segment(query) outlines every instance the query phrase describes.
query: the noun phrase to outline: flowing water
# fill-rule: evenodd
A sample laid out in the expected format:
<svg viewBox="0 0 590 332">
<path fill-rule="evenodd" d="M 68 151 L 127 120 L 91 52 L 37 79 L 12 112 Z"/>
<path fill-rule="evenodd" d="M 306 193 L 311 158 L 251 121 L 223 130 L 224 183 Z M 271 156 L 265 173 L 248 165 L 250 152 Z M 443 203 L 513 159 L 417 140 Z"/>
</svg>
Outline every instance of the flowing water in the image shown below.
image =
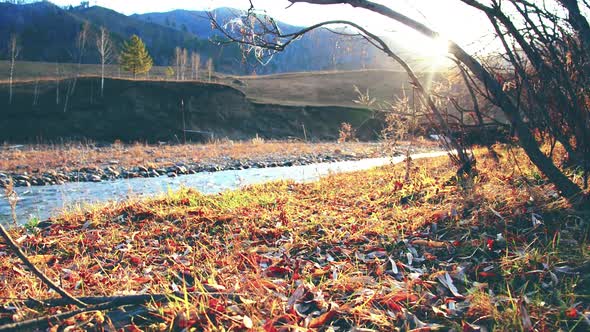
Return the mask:
<svg viewBox="0 0 590 332">
<path fill-rule="evenodd" d="M 322 163 L 299 166 L 222 171 L 213 173 L 207 172 L 173 178 L 165 177 L 125 179 L 96 183 L 89 182 L 69 183 L 60 185 L 25 187 L 14 188 L 19 197 L 16 210 L 17 220 L 22 224 L 34 218 L 42 220 L 59 214 L 61 210 L 82 205 L 108 201 L 119 201 L 134 197 L 150 197 L 183 187 L 192 188 L 206 194 L 218 193 L 223 191 L 237 189 L 243 186 L 279 180 L 293 180 L 299 182 L 315 181 L 322 177 L 330 174 L 363 170 L 392 163 L 398 163 L 404 160 L 403 156 L 391 158 L 378 158 L 329 163 Z M 11 209 L 6 199 L 0 199 L 0 223 L 7 225 L 12 224 Z M 447 152 L 432 152 L 412 155 L 414 159 L 442 156 Z"/>
</svg>

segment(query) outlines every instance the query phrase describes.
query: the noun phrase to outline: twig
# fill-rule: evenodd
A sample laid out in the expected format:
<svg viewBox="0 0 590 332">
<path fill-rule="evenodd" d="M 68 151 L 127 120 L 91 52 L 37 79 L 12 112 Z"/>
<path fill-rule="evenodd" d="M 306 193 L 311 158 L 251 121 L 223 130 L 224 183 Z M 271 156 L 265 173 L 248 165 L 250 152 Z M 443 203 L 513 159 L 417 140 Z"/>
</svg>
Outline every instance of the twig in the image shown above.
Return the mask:
<svg viewBox="0 0 590 332">
<path fill-rule="evenodd" d="M 78 306 L 83 308 L 87 306 L 85 303 L 77 299 L 70 294 L 65 290 L 53 282 L 28 259 L 26 255 L 14 241 L 2 224 L 0 224 L 0 232 L 6 243 L 27 267 L 49 287 L 55 291 L 71 304 L 74 304 Z"/>
<path fill-rule="evenodd" d="M 172 296 L 185 296 L 180 293 L 159 293 L 157 294 L 143 294 L 119 296 L 108 296 L 86 297 L 80 297 L 79 300 L 89 305 L 94 305 L 103 304 L 109 302 L 123 303 L 123 305 L 136 304 L 141 304 L 153 299 L 155 301 L 162 301 L 162 300 Z M 50 307 L 55 306 L 61 306 L 69 303 L 65 299 L 61 298 L 43 300 L 29 299 L 21 302 L 28 307 L 35 307 L 42 305 Z M 241 302 L 240 294 L 230 293 L 224 293 L 215 291 L 213 288 L 210 289 L 204 284 L 204 292 L 189 292 L 188 295 L 203 295 L 220 296 L 224 295 L 234 302 Z"/>
</svg>

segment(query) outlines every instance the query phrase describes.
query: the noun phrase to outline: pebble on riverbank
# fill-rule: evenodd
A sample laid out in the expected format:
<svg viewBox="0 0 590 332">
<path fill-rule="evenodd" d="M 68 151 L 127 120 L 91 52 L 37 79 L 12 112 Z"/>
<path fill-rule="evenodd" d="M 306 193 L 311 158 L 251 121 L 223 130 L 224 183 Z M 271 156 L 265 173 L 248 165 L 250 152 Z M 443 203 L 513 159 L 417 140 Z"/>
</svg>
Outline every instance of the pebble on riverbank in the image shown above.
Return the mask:
<svg viewBox="0 0 590 332">
<path fill-rule="evenodd" d="M 120 179 L 156 177 L 163 176 L 174 177 L 182 175 L 230 170 L 237 170 L 253 168 L 287 167 L 317 163 L 348 161 L 353 161 L 373 157 L 375 155 L 345 154 L 338 151 L 333 154 L 307 155 L 292 157 L 245 159 L 240 160 L 232 159 L 225 159 L 215 160 L 205 163 L 179 163 L 173 166 L 152 168 L 141 165 L 133 167 L 123 167 L 113 163 L 103 168 L 95 167 L 86 167 L 75 170 L 53 170 L 35 174 L 12 172 L 0 173 L 0 187 L 5 187 L 11 178 L 16 187 L 56 185 L 68 182 L 99 182 Z"/>
</svg>

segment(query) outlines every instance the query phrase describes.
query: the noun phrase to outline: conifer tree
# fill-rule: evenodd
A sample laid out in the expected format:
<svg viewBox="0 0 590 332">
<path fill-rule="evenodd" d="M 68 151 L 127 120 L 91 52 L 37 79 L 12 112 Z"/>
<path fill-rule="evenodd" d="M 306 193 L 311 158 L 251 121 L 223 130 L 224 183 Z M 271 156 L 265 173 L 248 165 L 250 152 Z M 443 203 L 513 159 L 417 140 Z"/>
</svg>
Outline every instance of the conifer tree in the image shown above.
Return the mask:
<svg viewBox="0 0 590 332">
<path fill-rule="evenodd" d="M 133 35 L 129 41 L 125 42 L 121 54 L 121 66 L 123 69 L 132 73 L 134 78 L 136 78 L 137 74 L 148 73 L 154 63 L 148 52 L 142 40 L 137 35 Z"/>
</svg>

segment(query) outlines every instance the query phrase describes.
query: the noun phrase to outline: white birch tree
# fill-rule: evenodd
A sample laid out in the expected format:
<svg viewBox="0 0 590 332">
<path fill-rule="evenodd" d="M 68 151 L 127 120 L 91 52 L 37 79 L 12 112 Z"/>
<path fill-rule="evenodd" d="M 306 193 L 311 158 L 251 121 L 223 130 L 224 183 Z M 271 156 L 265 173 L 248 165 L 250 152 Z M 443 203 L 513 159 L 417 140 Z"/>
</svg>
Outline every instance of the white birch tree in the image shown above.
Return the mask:
<svg viewBox="0 0 590 332">
<path fill-rule="evenodd" d="M 101 97 L 105 96 L 104 95 L 104 87 L 105 69 L 105 65 L 111 61 L 113 56 L 113 45 L 111 40 L 109 34 L 108 30 L 103 26 L 101 26 L 98 37 L 96 40 L 96 44 L 98 52 L 100 57 L 101 71 Z"/>
<path fill-rule="evenodd" d="M 192 52 L 191 57 L 191 70 L 194 81 L 199 79 L 200 59 L 200 54 L 196 52 Z"/>
<path fill-rule="evenodd" d="M 188 53 L 187 49 L 183 49 L 181 50 L 180 67 L 180 79 L 184 81 L 186 77 L 185 75 L 186 73 L 186 69 L 188 62 Z"/>
<path fill-rule="evenodd" d="M 18 44 L 18 42 L 16 34 L 13 34 L 10 39 L 9 43 L 10 55 L 10 61 L 9 84 L 9 104 L 12 104 L 13 94 L 13 85 L 14 73 L 15 63 L 18 56 L 20 52 L 20 48 Z"/>
<path fill-rule="evenodd" d="M 207 61 L 207 66 L 206 64 L 208 76 L 208 81 L 211 82 L 213 71 L 214 70 L 213 59 L 211 58 L 210 57 Z"/>
</svg>

